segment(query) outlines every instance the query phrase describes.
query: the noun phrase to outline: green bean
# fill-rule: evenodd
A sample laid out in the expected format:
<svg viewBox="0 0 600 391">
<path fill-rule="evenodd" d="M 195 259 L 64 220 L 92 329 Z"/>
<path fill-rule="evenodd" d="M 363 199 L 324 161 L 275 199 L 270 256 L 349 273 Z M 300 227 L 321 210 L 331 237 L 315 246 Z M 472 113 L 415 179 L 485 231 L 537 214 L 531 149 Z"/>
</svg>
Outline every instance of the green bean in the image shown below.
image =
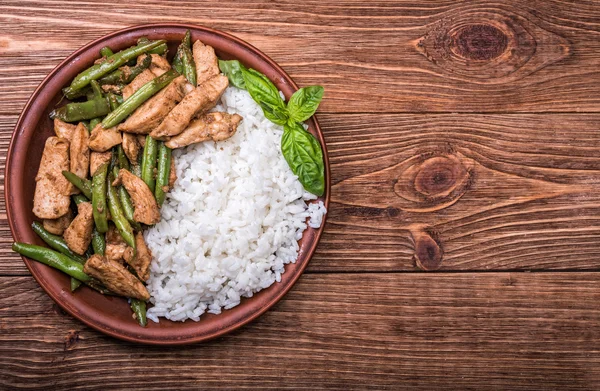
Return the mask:
<svg viewBox="0 0 600 391">
<path fill-rule="evenodd" d="M 190 30 L 187 30 L 185 35 L 180 46 L 182 50 L 181 51 L 181 61 L 183 74 L 190 83 L 195 87 L 197 84 L 196 69 L 193 57 L 191 43 L 191 35 Z"/>
<path fill-rule="evenodd" d="M 155 190 L 155 172 L 157 156 L 157 141 L 149 135 L 146 138 L 145 146 L 143 153 L 141 169 L 142 173 L 141 179 L 146 183 L 152 192 L 156 191 Z"/>
<path fill-rule="evenodd" d="M 87 179 L 81 178 L 75 174 L 68 171 L 63 171 L 62 173 L 65 178 L 81 191 L 88 199 L 92 199 L 92 182 Z"/>
<path fill-rule="evenodd" d="M 90 101 L 91 100 L 95 99 L 96 96 L 95 93 L 91 87 L 90 88 L 86 94 L 86 100 Z"/>
<path fill-rule="evenodd" d="M 119 168 L 121 168 L 125 169 L 129 171 L 130 167 L 130 163 L 126 155 L 125 154 L 121 143 L 117 147 L 117 157 L 119 165 Z"/>
<path fill-rule="evenodd" d="M 66 122 L 75 122 L 83 120 L 88 120 L 106 115 L 110 112 L 110 106 L 107 98 L 101 97 L 103 98 L 94 98 L 85 102 L 79 102 L 71 103 L 54 110 L 50 114 L 50 119 L 58 118 Z"/>
<path fill-rule="evenodd" d="M 131 301 L 130 305 L 133 312 L 140 326 L 145 327 L 146 327 L 147 323 L 146 312 L 146 302 L 141 300 L 135 299 L 131 299 Z"/>
<path fill-rule="evenodd" d="M 89 130 L 91 131 L 92 130 L 100 123 L 101 123 L 102 119 L 101 117 L 99 117 L 92 119 L 90 122 L 90 126 Z"/>
<path fill-rule="evenodd" d="M 176 70 L 179 74 L 183 74 L 184 73 L 183 68 L 182 57 L 182 53 L 181 47 L 178 47 L 178 48 L 172 62 L 172 68 Z"/>
<path fill-rule="evenodd" d="M 65 255 L 45 247 L 30 244 L 14 242 L 12 246 L 13 251 L 32 259 L 57 269 L 83 282 L 88 282 L 91 278 L 83 272 L 83 265 L 73 260 Z"/>
<path fill-rule="evenodd" d="M 54 235 L 45 230 L 41 224 L 37 222 L 33 222 L 32 227 L 33 231 L 47 244 L 52 248 L 80 263 L 84 264 L 86 260 L 79 255 L 71 251 L 66 243 L 63 238 L 57 235 Z M 82 282 L 73 277 L 71 277 L 71 291 L 75 291 L 81 284 Z"/>
<path fill-rule="evenodd" d="M 92 246 L 95 254 L 101 255 L 104 256 L 105 254 L 106 243 L 104 234 L 98 232 L 95 226 L 92 232 Z"/>
<path fill-rule="evenodd" d="M 128 68 L 128 71 L 124 71 L 123 68 L 118 69 L 98 80 L 99 83 L 103 85 L 128 84 L 137 76 L 150 66 L 152 58 L 148 53 L 144 58 L 140 64 Z"/>
<path fill-rule="evenodd" d="M 70 91 L 78 90 L 88 85 L 92 80 L 96 80 L 116 69 L 128 61 L 165 43 L 165 40 L 156 40 L 134 46 L 109 56 L 103 63 L 96 64 L 77 75 L 74 79 L 69 87 Z"/>
<path fill-rule="evenodd" d="M 75 91 L 69 90 L 67 86 L 67 88 L 62 89 L 64 97 L 68 98 L 66 99 L 73 100 L 82 97 L 87 96 L 88 92 L 92 91 L 90 87 L 88 87 Z"/>
<path fill-rule="evenodd" d="M 77 205 L 84 202 L 89 202 L 89 200 L 87 197 L 82 194 L 77 194 L 72 196 L 75 203 Z"/>
<path fill-rule="evenodd" d="M 107 190 L 108 163 L 103 163 L 96 171 L 92 180 L 92 194 L 93 216 L 98 232 L 103 233 L 108 231 L 106 196 Z"/>
<path fill-rule="evenodd" d="M 120 107 L 113 111 L 103 120 L 102 124 L 104 128 L 110 128 L 117 125 L 147 100 L 169 84 L 178 76 L 177 72 L 174 70 L 170 70 L 145 84 L 127 99 L 123 103 Z"/>
<path fill-rule="evenodd" d="M 114 54 L 110 47 L 106 46 L 100 49 L 100 53 L 101 57 L 109 57 L 113 55 Z"/>
<path fill-rule="evenodd" d="M 165 192 L 168 187 L 170 170 L 171 166 L 171 149 L 169 148 L 161 141 L 158 146 L 158 156 L 157 171 L 155 193 L 155 197 L 157 201 L 159 206 L 162 206 L 165 198 Z"/>
<path fill-rule="evenodd" d="M 118 193 L 121 204 L 122 205 L 124 214 L 126 218 L 130 223 L 133 228 L 137 231 L 141 231 L 142 228 L 139 222 L 135 221 L 134 216 L 134 212 L 135 210 L 131 199 L 127 191 L 123 186 L 119 186 Z"/>
<path fill-rule="evenodd" d="M 78 280 L 73 277 L 71 277 L 70 282 L 70 288 L 71 292 L 73 292 L 79 288 L 81 286 L 82 282 Z"/>
<path fill-rule="evenodd" d="M 92 89 L 93 93 L 95 98 L 102 98 L 104 94 L 102 88 L 101 88 L 99 83 L 95 80 L 93 80 L 90 82 Z"/>
<path fill-rule="evenodd" d="M 117 100 L 116 95 L 112 93 L 108 93 L 107 96 L 112 111 L 116 110 L 119 106 L 119 104 Z"/>
<path fill-rule="evenodd" d="M 111 185 L 112 173 L 108 178 L 108 204 L 112 219 L 117 229 L 126 243 L 135 250 L 136 248 L 135 237 L 131 226 L 124 214 L 116 189 Z"/>
<path fill-rule="evenodd" d="M 56 235 L 52 234 L 43 228 L 42 224 L 38 222 L 32 222 L 32 230 L 47 244 L 53 249 L 67 256 L 77 262 L 83 264 L 86 262 L 86 259 L 70 250 L 67 244 L 61 236 Z"/>
<path fill-rule="evenodd" d="M 148 54 L 153 54 L 164 55 L 168 51 L 168 47 L 166 43 L 164 43 L 151 50 L 148 51 Z M 142 38 L 138 39 L 138 44 L 150 42 L 148 41 L 150 40 L 146 37 L 140 37 Z"/>
<path fill-rule="evenodd" d="M 81 121 L 88 131 L 89 133 L 91 130 L 90 126 L 91 121 Z"/>
</svg>

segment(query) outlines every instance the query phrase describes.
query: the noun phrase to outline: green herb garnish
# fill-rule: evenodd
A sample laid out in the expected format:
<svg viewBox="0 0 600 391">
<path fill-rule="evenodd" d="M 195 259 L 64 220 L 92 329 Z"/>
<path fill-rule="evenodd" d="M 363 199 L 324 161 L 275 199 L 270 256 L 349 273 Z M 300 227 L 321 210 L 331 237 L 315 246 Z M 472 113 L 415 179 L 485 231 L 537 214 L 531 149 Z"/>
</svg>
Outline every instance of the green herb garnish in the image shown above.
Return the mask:
<svg viewBox="0 0 600 391">
<path fill-rule="evenodd" d="M 320 144 L 313 135 L 305 130 L 301 123 L 313 116 L 323 96 L 324 90 L 322 86 L 311 86 L 302 88 L 294 93 L 287 104 L 281 97 L 277 88 L 265 75 L 253 69 L 246 68 L 237 60 L 224 61 L 219 59 L 219 65 L 221 72 L 227 76 L 231 84 L 239 88 L 247 90 L 251 96 L 261 107 L 266 118 L 276 124 L 284 126 L 284 132 L 281 142 L 282 153 L 292 171 L 299 179 L 305 190 L 319 196 L 323 195 L 325 186 L 323 154 Z"/>
</svg>

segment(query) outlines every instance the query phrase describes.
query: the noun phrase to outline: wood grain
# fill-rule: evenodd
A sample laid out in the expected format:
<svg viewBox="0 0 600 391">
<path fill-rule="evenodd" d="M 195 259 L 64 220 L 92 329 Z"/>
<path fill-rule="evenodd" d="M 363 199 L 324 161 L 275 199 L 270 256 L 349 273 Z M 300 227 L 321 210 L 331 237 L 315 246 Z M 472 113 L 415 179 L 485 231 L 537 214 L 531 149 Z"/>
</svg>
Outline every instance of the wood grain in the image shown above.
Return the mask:
<svg viewBox="0 0 600 391">
<path fill-rule="evenodd" d="M 5 84 L 0 89 L 0 114 L 14 114 L 20 110 L 35 87 L 49 71 L 70 53 L 87 42 L 113 31 L 133 24 L 175 21 L 197 23 L 228 31 L 258 47 L 284 67 L 300 85 L 321 84 L 325 86 L 326 97 L 321 112 L 597 112 L 600 93 L 600 73 L 597 67 L 600 25 L 600 9 L 594 1 L 527 1 L 513 0 L 500 2 L 435 0 L 417 4 L 413 1 L 377 2 L 349 1 L 337 2 L 305 1 L 300 7 L 297 2 L 226 1 L 215 3 L 206 2 L 114 1 L 93 2 L 5 0 L 0 5 L 0 23 L 12 26 L 0 32 L 0 73 Z M 12 84 L 19 84 L 19 89 L 10 89 Z"/>
<path fill-rule="evenodd" d="M 278 62 L 299 85 L 324 84 L 326 93 L 318 116 L 327 141 L 332 167 L 332 201 L 325 233 L 305 275 L 285 298 L 257 321 L 225 337 L 205 344 L 174 348 L 153 348 L 120 342 L 93 331 L 59 310 L 30 276 L 19 257 L 12 253 L 4 199 L 0 198 L 0 389 L 220 389 L 418 389 L 577 390 L 600 388 L 599 304 L 600 184 L 600 7 L 597 1 L 542 0 L 493 2 L 488 0 L 374 1 L 184 1 L 130 1 L 2 0 L 0 10 L 0 191 L 3 187 L 6 150 L 20 111 L 41 80 L 64 58 L 84 44 L 122 27 L 151 22 L 195 23 L 227 31 L 251 43 Z"/>
<path fill-rule="evenodd" d="M 349 271 L 488 270 L 597 270 L 600 266 L 600 181 L 600 134 L 597 130 L 600 119 L 598 114 L 508 115 L 334 115 L 324 114 L 319 116 L 325 135 L 332 164 L 333 192 L 327 227 L 316 254 L 309 265 L 308 272 Z M 7 251 L 0 255 L 0 275 L 28 275 L 20 257 Z M 6 223 L 0 220 L 0 244 L 7 250 L 12 240 Z M 9 133 L 9 125 L 0 123 L 0 135 Z M 6 213 L 1 203 L 0 214 Z"/>
<path fill-rule="evenodd" d="M 30 278 L 0 278 L 0 384 L 40 389 L 125 389 L 138 385 L 150 390 L 179 389 L 405 389 L 438 389 L 444 386 L 459 389 L 527 390 L 532 389 L 594 389 L 600 386 L 600 297 L 598 273 L 465 273 L 461 274 L 329 274 L 304 276 L 284 300 L 257 321 L 221 339 L 189 347 L 155 348 L 114 341 L 91 330 L 61 312 Z"/>
</svg>

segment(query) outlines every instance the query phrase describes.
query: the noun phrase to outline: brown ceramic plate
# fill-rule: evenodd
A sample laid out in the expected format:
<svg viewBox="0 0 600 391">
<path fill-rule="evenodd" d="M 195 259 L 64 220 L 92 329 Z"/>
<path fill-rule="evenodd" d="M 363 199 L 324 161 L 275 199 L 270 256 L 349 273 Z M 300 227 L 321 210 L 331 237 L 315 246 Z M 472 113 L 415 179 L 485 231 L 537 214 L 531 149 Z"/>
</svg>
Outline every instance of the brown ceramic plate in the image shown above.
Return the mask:
<svg viewBox="0 0 600 391">
<path fill-rule="evenodd" d="M 53 134 L 53 127 L 48 115 L 61 98 L 61 88 L 67 86 L 77 74 L 92 65 L 102 47 L 109 45 L 115 52 L 135 44 L 137 39 L 144 36 L 154 39 L 166 39 L 169 44 L 169 53 L 173 53 L 187 29 L 191 30 L 193 40 L 199 39 L 214 48 L 220 59 L 238 59 L 244 64 L 267 75 L 288 99 L 298 87 L 286 73 L 273 61 L 251 45 L 229 34 L 199 26 L 179 24 L 154 24 L 133 27 L 113 33 L 88 44 L 71 55 L 52 71 L 35 91 L 25 107 L 17 124 L 9 148 L 5 176 L 5 194 L 9 224 L 15 241 L 44 245 L 32 230 L 31 225 L 35 218 L 32 212 L 35 182 L 34 178 L 38 169 L 45 140 Z M 163 319 L 157 324 L 150 321 L 148 327 L 142 329 L 132 317 L 130 307 L 124 299 L 104 296 L 85 287 L 71 294 L 69 287 L 69 279 L 65 274 L 24 257 L 24 262 L 40 285 L 56 303 L 73 316 L 88 325 L 111 336 L 135 342 L 166 345 L 183 344 L 207 340 L 227 333 L 255 319 L 282 298 L 300 276 L 314 252 L 323 229 L 307 228 L 300 243 L 300 252 L 296 263 L 287 265 L 281 281 L 247 299 L 243 299 L 240 305 L 232 309 L 223 311 L 220 315 L 204 314 L 199 321 L 173 322 Z M 324 140 L 316 119 L 312 118 L 308 122 L 310 132 L 317 137 L 324 149 L 326 176 L 326 193 L 320 199 L 328 206 L 330 189 L 329 166 Z"/>
</svg>

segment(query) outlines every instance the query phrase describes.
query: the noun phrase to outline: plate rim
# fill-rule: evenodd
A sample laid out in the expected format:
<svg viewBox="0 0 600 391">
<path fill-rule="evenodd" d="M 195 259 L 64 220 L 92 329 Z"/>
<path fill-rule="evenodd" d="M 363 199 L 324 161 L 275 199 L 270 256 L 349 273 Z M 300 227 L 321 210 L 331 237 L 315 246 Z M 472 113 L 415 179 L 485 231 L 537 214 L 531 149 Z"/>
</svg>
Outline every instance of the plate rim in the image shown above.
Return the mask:
<svg viewBox="0 0 600 391">
<path fill-rule="evenodd" d="M 61 61 L 38 85 L 23 108 L 12 133 L 5 164 L 5 185 L 4 194 L 6 205 L 7 218 L 12 236 L 15 242 L 20 231 L 17 223 L 18 219 L 10 203 L 13 182 L 18 180 L 10 169 L 17 157 L 16 146 L 20 138 L 20 131 L 24 125 L 32 106 L 45 86 L 55 77 L 58 72 L 67 67 L 81 55 L 100 43 L 118 36 L 143 31 L 140 35 L 147 35 L 146 29 L 175 28 L 197 30 L 216 36 L 239 46 L 255 57 L 259 62 L 263 62 L 275 70 L 294 91 L 298 89 L 297 85 L 283 69 L 268 56 L 247 42 L 226 32 L 201 25 L 182 23 L 151 23 L 127 27 L 102 36 L 82 46 Z M 95 330 L 119 339 L 131 342 L 155 345 L 182 345 L 206 341 L 224 335 L 253 321 L 277 303 L 293 287 L 304 271 L 313 256 L 324 229 L 328 213 L 323 216 L 321 227 L 313 231 L 312 240 L 306 252 L 305 259 L 291 278 L 282 288 L 276 289 L 274 294 L 267 296 L 265 304 L 252 311 L 249 315 L 236 320 L 221 328 L 217 328 L 209 333 L 197 334 L 171 338 L 163 336 L 153 337 L 142 335 L 132 335 L 102 324 L 80 312 L 74 307 L 65 303 L 60 294 L 55 294 L 49 287 L 49 283 L 37 268 L 50 268 L 21 255 L 21 257 L 26 266 L 45 293 L 64 310 L 72 316 Z M 325 192 L 322 200 L 329 213 L 331 186 L 330 166 L 324 137 L 316 117 L 314 115 L 309 121 L 323 150 L 325 173 Z M 276 282 L 260 292 L 266 291 L 282 282 Z M 203 318 L 194 324 L 200 325 Z M 189 319 L 185 322 L 195 322 Z M 163 318 L 161 322 L 168 321 Z"/>
</svg>

